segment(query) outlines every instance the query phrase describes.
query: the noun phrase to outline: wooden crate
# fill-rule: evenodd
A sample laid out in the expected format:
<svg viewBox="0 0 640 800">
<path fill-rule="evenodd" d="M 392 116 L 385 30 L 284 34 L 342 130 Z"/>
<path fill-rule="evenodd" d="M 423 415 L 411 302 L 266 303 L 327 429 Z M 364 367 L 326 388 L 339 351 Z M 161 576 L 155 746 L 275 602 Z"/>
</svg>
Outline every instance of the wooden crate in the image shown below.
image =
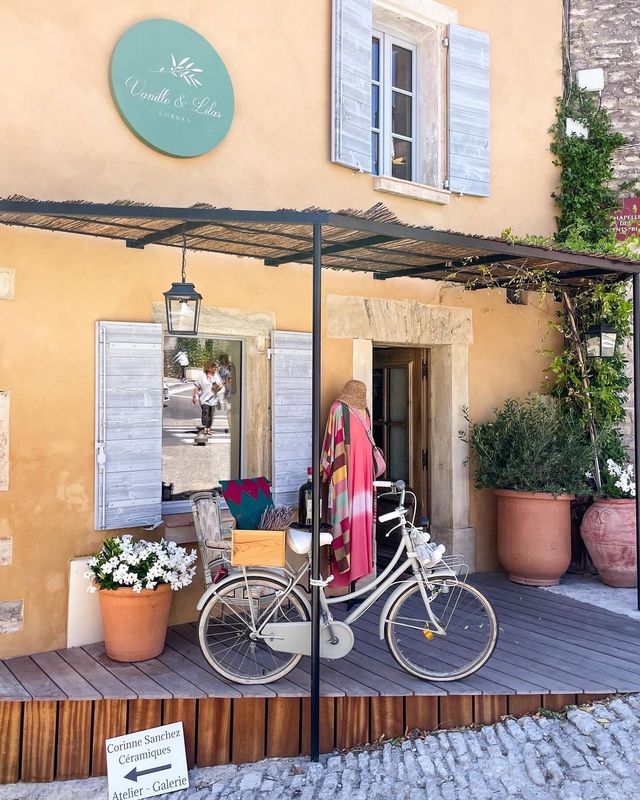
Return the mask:
<svg viewBox="0 0 640 800">
<path fill-rule="evenodd" d="M 233 566 L 256 567 L 285 567 L 285 553 L 286 531 L 256 530 L 232 530 L 232 555 L 231 562 Z"/>
</svg>

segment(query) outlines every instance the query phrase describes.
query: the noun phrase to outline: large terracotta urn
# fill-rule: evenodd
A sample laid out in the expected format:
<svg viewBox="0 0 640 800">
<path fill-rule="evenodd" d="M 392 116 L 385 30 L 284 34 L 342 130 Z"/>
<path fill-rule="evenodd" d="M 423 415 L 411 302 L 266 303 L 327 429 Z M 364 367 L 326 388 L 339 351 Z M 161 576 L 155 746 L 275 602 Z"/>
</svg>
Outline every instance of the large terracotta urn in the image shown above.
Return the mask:
<svg viewBox="0 0 640 800">
<path fill-rule="evenodd" d="M 585 514 L 581 524 L 581 533 L 590 556 L 604 583 L 616 587 L 635 587 L 637 582 L 636 547 L 636 499 L 612 499 L 596 498 Z"/>
<path fill-rule="evenodd" d="M 104 629 L 106 655 L 114 660 L 127 662 L 147 660 L 158 656 L 164 648 L 172 597 L 172 588 L 167 584 L 159 584 L 155 590 L 144 590 L 135 593 L 132 588 L 119 588 L 114 590 L 100 589 L 98 593 Z"/>
<path fill-rule="evenodd" d="M 571 559 L 571 533 L 570 502 L 574 496 L 569 494 L 557 495 L 543 492 L 535 493 L 496 489 L 497 505 L 497 544 L 499 560 L 507 572 L 509 579 L 517 583 L 538 586 L 556 585 L 568 567 Z"/>
</svg>

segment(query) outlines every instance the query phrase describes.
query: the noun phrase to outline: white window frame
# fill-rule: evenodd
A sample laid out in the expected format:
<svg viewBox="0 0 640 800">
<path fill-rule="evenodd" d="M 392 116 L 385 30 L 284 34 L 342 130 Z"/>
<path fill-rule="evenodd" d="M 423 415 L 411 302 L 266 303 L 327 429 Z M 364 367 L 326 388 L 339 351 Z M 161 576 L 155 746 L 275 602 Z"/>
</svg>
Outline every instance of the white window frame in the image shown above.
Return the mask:
<svg viewBox="0 0 640 800">
<path fill-rule="evenodd" d="M 380 176 L 393 177 L 392 168 L 392 139 L 395 137 L 411 143 L 411 173 L 408 182 L 415 182 L 420 155 L 419 151 L 418 106 L 420 95 L 420 87 L 418 81 L 418 45 L 381 29 L 372 29 L 372 38 L 379 39 L 379 82 L 371 78 L 371 85 L 379 84 L 379 130 L 371 126 L 371 133 L 378 133 L 378 163 Z M 392 49 L 394 45 L 410 51 L 412 55 L 412 92 L 392 87 Z M 412 100 L 412 119 L 411 123 L 412 137 L 407 137 L 392 133 L 392 97 L 394 91 L 410 96 Z"/>
<path fill-rule="evenodd" d="M 245 444 L 246 422 L 245 383 L 246 383 L 245 370 L 246 342 L 244 337 L 226 334 L 202 333 L 193 338 L 202 339 L 225 340 L 239 341 L 241 349 L 241 373 L 240 390 L 241 394 L 240 427 L 239 459 L 241 476 L 245 475 Z M 192 509 L 190 500 L 178 500 L 162 501 L 162 515 L 166 516 L 175 514 L 190 513 Z M 163 333 L 163 364 L 165 346 L 167 339 L 178 337 L 168 334 L 166 329 Z M 226 508 L 226 503 L 222 499 L 221 508 Z"/>
</svg>

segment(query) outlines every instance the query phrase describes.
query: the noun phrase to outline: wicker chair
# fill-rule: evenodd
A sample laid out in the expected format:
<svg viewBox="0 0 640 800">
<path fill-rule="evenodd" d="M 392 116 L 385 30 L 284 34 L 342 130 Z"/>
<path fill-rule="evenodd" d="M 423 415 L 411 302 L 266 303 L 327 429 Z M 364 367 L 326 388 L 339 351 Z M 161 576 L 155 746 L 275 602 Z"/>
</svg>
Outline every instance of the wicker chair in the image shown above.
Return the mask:
<svg viewBox="0 0 640 800">
<path fill-rule="evenodd" d="M 195 529 L 203 567 L 205 586 L 209 587 L 212 583 L 215 574 L 222 565 L 230 568 L 231 534 L 234 522 L 224 521 L 220 510 L 220 498 L 209 492 L 199 492 L 191 495 L 190 499 Z"/>
</svg>

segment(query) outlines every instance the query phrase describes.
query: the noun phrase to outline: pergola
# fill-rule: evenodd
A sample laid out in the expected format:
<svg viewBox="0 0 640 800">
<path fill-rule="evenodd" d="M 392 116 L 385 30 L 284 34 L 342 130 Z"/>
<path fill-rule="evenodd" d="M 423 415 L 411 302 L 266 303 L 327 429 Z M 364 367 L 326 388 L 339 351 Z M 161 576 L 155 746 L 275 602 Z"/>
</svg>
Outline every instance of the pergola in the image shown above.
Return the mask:
<svg viewBox="0 0 640 800">
<path fill-rule="evenodd" d="M 640 378 L 640 262 L 548 247 L 516 244 L 503 239 L 464 234 L 403 224 L 381 204 L 364 213 L 350 210 L 336 213 L 317 209 L 272 211 L 220 209 L 202 204 L 187 208 L 149 206 L 127 202 L 106 204 L 40 201 L 16 197 L 0 200 L 0 224 L 119 240 L 134 249 L 157 245 L 211 252 L 259 259 L 272 268 L 289 262 L 312 265 L 313 291 L 312 336 L 313 370 L 312 393 L 312 439 L 314 495 L 320 496 L 321 403 L 321 310 L 322 268 L 369 273 L 379 280 L 407 277 L 466 284 L 475 289 L 503 286 L 522 289 L 536 286 L 535 276 L 544 277 L 547 287 L 577 290 L 589 280 L 616 281 L 632 276 L 633 296 L 634 389 Z M 319 542 L 320 520 L 319 504 L 313 505 L 312 594 L 311 754 L 316 761 L 319 754 L 320 665 Z M 640 389 L 634 392 L 635 463 L 640 465 Z M 636 494 L 636 538 L 640 554 L 640 497 Z M 637 596 L 640 609 L 640 585 Z"/>
</svg>

